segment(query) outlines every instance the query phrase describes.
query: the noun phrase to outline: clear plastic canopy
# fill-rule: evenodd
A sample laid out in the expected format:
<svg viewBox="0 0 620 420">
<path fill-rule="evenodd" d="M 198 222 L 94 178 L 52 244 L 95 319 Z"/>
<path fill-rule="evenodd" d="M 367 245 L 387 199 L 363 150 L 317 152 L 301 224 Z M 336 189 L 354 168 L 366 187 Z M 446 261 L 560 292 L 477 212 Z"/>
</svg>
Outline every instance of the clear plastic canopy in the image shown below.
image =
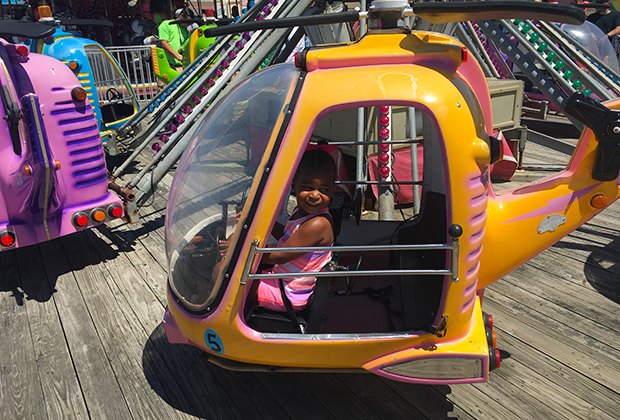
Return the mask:
<svg viewBox="0 0 620 420">
<path fill-rule="evenodd" d="M 253 180 L 258 177 L 256 172 L 276 123 L 285 106 L 285 101 L 299 71 L 293 65 L 285 64 L 272 67 L 248 77 L 208 112 L 201 122 L 180 162 L 172 184 L 167 208 L 166 227 L 166 248 L 169 265 L 170 285 L 181 302 L 191 309 L 202 310 L 212 301 L 219 287 L 216 283 L 219 273 L 215 268 L 220 259 L 218 240 L 229 237 L 235 229 L 235 213 L 244 205 Z"/>
<path fill-rule="evenodd" d="M 603 62 L 612 70 L 617 73 L 619 72 L 619 65 L 616 53 L 611 43 L 606 35 L 594 24 L 586 20 L 582 25 L 576 25 L 562 24 L 561 29 L 578 42 L 582 49 L 588 53 L 593 55 Z"/>
</svg>

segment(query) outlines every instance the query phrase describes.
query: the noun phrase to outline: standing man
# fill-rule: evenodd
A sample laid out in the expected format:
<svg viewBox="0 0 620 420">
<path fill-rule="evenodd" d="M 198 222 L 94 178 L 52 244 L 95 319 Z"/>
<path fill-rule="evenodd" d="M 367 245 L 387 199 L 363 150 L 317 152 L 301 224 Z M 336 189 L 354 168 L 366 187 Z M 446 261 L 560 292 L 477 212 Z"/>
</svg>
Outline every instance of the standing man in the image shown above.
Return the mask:
<svg viewBox="0 0 620 420">
<path fill-rule="evenodd" d="M 165 52 L 170 66 L 180 71 L 183 65 L 182 60 L 182 55 L 178 52 L 189 37 L 189 32 L 184 23 L 179 23 L 177 22 L 183 19 L 187 19 L 188 15 L 184 9 L 177 9 L 175 12 L 175 19 L 170 19 L 162 21 L 158 28 L 158 37 Z"/>
<path fill-rule="evenodd" d="M 587 16 L 587 20 L 593 23 L 605 33 L 609 39 L 617 54 L 618 52 L 618 36 L 620 33 L 620 12 L 610 10 L 610 4 L 609 0 L 595 0 L 594 2 L 601 8 L 597 11 Z"/>
</svg>

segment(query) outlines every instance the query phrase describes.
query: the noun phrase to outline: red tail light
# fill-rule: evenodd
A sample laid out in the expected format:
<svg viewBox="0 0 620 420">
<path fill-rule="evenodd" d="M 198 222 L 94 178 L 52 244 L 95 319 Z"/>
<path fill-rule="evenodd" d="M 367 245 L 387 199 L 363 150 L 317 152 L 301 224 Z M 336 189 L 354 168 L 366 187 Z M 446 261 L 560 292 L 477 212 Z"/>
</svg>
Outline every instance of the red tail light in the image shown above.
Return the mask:
<svg viewBox="0 0 620 420">
<path fill-rule="evenodd" d="M 72 222 L 76 227 L 80 228 L 84 227 L 88 224 L 89 220 L 88 216 L 85 214 L 81 212 L 74 214 L 72 218 Z"/>
<path fill-rule="evenodd" d="M 489 347 L 489 371 L 491 371 L 495 369 L 500 367 L 501 363 L 501 353 L 499 349 Z"/>
<path fill-rule="evenodd" d="M 14 233 L 10 231 L 2 231 L 4 232 L 0 232 L 0 245 L 7 248 L 12 246 L 15 244 L 16 238 Z"/>
<path fill-rule="evenodd" d="M 492 329 L 493 329 L 494 325 L 493 320 L 493 316 L 490 314 L 484 313 L 483 311 L 483 319 L 485 327 Z"/>
<path fill-rule="evenodd" d="M 113 204 L 108 207 L 107 212 L 110 217 L 115 218 L 120 218 L 123 214 L 123 210 L 121 206 L 117 204 Z"/>
</svg>

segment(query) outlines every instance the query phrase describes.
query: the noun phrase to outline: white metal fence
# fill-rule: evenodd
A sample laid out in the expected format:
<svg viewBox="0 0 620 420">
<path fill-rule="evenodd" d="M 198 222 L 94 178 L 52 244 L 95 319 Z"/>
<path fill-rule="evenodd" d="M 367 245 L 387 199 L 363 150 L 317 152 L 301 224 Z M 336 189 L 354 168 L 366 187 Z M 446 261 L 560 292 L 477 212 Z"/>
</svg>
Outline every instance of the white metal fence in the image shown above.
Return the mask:
<svg viewBox="0 0 620 420">
<path fill-rule="evenodd" d="M 115 46 L 106 48 L 109 53 L 115 58 L 127 76 L 134 91 L 140 106 L 150 101 L 158 93 L 158 84 L 152 67 L 151 50 L 151 46 L 136 45 L 138 46 Z"/>
</svg>

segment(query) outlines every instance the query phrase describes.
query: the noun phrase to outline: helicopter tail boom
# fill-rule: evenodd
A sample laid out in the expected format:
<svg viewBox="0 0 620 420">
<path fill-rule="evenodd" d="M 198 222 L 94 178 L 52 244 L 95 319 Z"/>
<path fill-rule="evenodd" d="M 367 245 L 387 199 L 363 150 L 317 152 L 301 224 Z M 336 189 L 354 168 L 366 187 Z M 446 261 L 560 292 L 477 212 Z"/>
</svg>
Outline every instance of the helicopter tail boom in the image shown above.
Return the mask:
<svg viewBox="0 0 620 420">
<path fill-rule="evenodd" d="M 484 238 L 478 289 L 482 289 L 535 256 L 589 220 L 620 197 L 620 179 L 617 166 L 607 164 L 609 158 L 601 158 L 602 154 L 606 154 L 601 145 L 601 141 L 591 129 L 585 129 L 567 168 L 558 174 L 545 178 L 526 186 L 509 190 L 498 196 L 490 196 L 488 205 L 486 234 Z M 620 101 L 610 104 L 613 108 L 620 109 Z M 615 167 L 614 174 L 610 169 L 611 165 Z M 503 260 L 503 264 L 497 264 L 498 260 Z"/>
</svg>

